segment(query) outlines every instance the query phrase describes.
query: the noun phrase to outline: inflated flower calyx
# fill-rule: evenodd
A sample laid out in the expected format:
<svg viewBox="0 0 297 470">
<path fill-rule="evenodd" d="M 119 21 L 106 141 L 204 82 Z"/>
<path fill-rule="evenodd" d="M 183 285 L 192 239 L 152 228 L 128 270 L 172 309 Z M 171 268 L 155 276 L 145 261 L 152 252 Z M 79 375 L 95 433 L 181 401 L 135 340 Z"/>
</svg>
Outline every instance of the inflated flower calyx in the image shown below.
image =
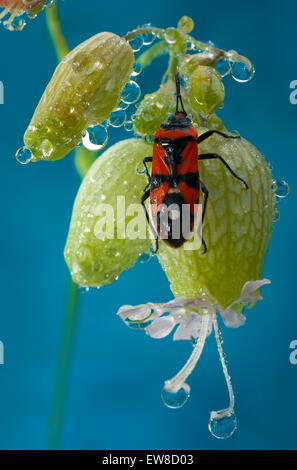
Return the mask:
<svg viewBox="0 0 297 470">
<path fill-rule="evenodd" d="M 137 172 L 137 168 L 143 169 L 142 160 L 147 156 L 152 154 L 152 145 L 146 143 L 140 139 L 129 139 L 117 143 L 103 153 L 93 164 L 83 180 L 75 201 L 65 252 L 65 258 L 74 282 L 82 286 L 100 286 L 113 282 L 121 272 L 133 265 L 141 254 L 150 250 L 151 242 L 147 237 L 134 239 L 122 238 L 127 229 L 129 223 L 138 213 L 128 214 L 125 221 L 117 219 L 117 204 L 122 204 L 122 200 L 116 198 L 125 196 L 125 206 L 127 210 L 130 204 L 138 204 L 144 228 L 147 228 L 143 211 L 140 205 L 140 199 L 147 182 L 146 176 Z M 110 205 L 108 210 L 113 209 L 114 214 L 114 230 L 108 239 L 107 227 L 102 222 L 105 216 L 110 220 L 113 216 L 112 214 L 104 212 L 102 204 Z"/>
<path fill-rule="evenodd" d="M 225 90 L 219 73 L 211 66 L 201 66 L 203 65 L 195 67 L 189 80 L 189 85 L 190 103 L 194 110 L 205 115 L 213 114 L 222 104 L 225 96 Z"/>
<path fill-rule="evenodd" d="M 233 177 L 219 160 L 208 160 L 200 162 L 199 167 L 201 178 L 209 191 L 207 210 L 202 232 L 203 237 L 207 245 L 207 253 L 202 255 L 203 249 L 189 251 L 182 247 L 176 250 L 161 242 L 158 257 L 171 285 L 171 289 L 175 297 L 184 296 L 194 299 L 207 293 L 210 300 L 225 308 L 239 298 L 242 288 L 246 282 L 261 279 L 261 273 L 265 256 L 270 240 L 275 207 L 275 197 L 271 189 L 272 179 L 270 170 L 265 160 L 254 146 L 243 138 L 229 140 L 215 135 L 199 145 L 199 153 L 218 153 L 227 161 L 234 171 L 248 183 L 249 189 L 245 189 L 242 183 Z M 199 129 L 201 134 L 206 129 Z M 240 313 L 242 306 L 236 312 Z"/>
<path fill-rule="evenodd" d="M 134 54 L 129 44 L 122 38 L 112 33 L 104 32 L 96 35 L 81 44 L 65 56 L 56 69 L 36 109 L 30 124 L 24 135 L 24 143 L 32 152 L 32 160 L 56 160 L 62 158 L 80 142 L 82 133 L 90 126 L 98 124 L 107 119 L 119 100 L 121 90 L 129 80 L 133 68 Z"/>
<path fill-rule="evenodd" d="M 145 95 L 136 113 L 136 117 L 134 121 L 134 128 L 135 132 L 143 136 L 150 135 L 154 135 L 160 127 L 163 122 L 168 118 L 169 111 L 174 105 L 174 101 L 175 85 L 170 81 L 163 85 L 162 85 L 160 89 L 154 93 Z"/>
</svg>

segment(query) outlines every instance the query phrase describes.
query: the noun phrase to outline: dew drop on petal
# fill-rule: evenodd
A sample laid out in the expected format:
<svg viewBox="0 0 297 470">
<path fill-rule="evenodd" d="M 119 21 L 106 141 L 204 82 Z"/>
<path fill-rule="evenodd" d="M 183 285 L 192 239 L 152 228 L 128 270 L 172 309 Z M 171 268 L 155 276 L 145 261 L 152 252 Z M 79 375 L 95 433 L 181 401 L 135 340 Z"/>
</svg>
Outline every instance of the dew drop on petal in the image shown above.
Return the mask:
<svg viewBox="0 0 297 470">
<path fill-rule="evenodd" d="M 165 384 L 161 392 L 161 397 L 163 402 L 165 406 L 175 409 L 180 408 L 186 403 L 190 396 L 190 388 L 188 384 L 184 383 L 177 392 L 170 392 Z"/>
<path fill-rule="evenodd" d="M 233 435 L 237 428 L 237 421 L 236 416 L 234 410 L 230 410 L 226 410 L 214 411 L 211 412 L 210 417 L 209 425 L 208 425 L 210 433 L 215 437 L 219 439 L 227 439 Z"/>
<path fill-rule="evenodd" d="M 126 317 L 125 322 L 130 329 L 137 330 L 142 330 L 148 327 L 152 322 L 152 320 L 138 321 L 134 321 L 127 319 Z"/>
<path fill-rule="evenodd" d="M 281 181 L 275 180 L 272 183 L 272 190 L 275 194 L 276 197 L 280 199 L 284 198 L 289 194 L 290 190 L 289 184 L 285 181 Z"/>
<path fill-rule="evenodd" d="M 110 125 L 117 128 L 123 126 L 126 120 L 126 113 L 124 109 L 117 109 L 110 114 L 109 121 Z"/>
<path fill-rule="evenodd" d="M 130 104 L 134 103 L 139 99 L 141 92 L 139 85 L 134 81 L 129 81 L 125 86 L 121 93 L 121 100 L 125 103 Z"/>
<path fill-rule="evenodd" d="M 232 65 L 231 64 L 227 59 L 220 59 L 216 64 L 215 68 L 220 74 L 222 78 L 229 74 L 231 70 Z"/>
<path fill-rule="evenodd" d="M 134 77 L 139 75 L 142 71 L 142 67 L 140 63 L 136 62 L 133 65 L 133 71 L 131 75 L 132 76 Z"/>
<path fill-rule="evenodd" d="M 131 47 L 134 52 L 137 52 L 142 48 L 144 40 L 142 35 L 137 35 L 135 36 L 129 40 L 129 43 Z"/>
<path fill-rule="evenodd" d="M 234 79 L 239 82 L 246 82 L 250 81 L 253 77 L 255 72 L 253 65 L 252 64 L 250 68 L 245 62 L 234 62 L 231 69 L 231 74 Z"/>
<path fill-rule="evenodd" d="M 32 157 L 32 154 L 30 150 L 25 146 L 19 148 L 16 153 L 15 156 L 17 161 L 21 164 L 27 164 L 31 161 Z"/>
<path fill-rule="evenodd" d="M 106 127 L 100 124 L 98 125 L 93 127 L 89 127 L 86 131 L 82 138 L 82 142 L 85 148 L 89 149 L 87 150 L 97 151 L 101 149 L 107 144 L 108 140 L 108 133 Z"/>
</svg>

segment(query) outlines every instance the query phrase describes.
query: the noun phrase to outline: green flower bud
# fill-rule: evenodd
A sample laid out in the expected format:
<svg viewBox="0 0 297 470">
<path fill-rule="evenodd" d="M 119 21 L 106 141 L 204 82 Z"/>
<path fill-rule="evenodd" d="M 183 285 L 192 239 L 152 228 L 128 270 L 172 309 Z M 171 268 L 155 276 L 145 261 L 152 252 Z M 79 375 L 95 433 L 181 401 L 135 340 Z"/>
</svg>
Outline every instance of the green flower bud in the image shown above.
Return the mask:
<svg viewBox="0 0 297 470">
<path fill-rule="evenodd" d="M 144 142 L 140 139 L 127 139 L 116 144 L 104 152 L 93 164 L 83 180 L 75 201 L 65 252 L 65 258 L 74 281 L 83 286 L 100 286 L 113 282 L 122 271 L 131 267 L 143 252 L 148 252 L 152 244 L 148 237 L 131 239 L 123 237 L 132 219 L 128 213 L 123 221 L 122 216 L 122 207 L 116 205 L 123 203 L 123 199 L 119 201 L 118 196 L 125 197 L 125 204 L 126 210 L 130 204 L 140 204 L 140 199 L 147 182 L 146 176 L 136 171 L 145 156 L 152 155 L 152 145 Z M 110 221 L 115 217 L 112 233 L 108 239 L 107 228 L 102 222 L 104 215 Z M 109 205 L 106 211 L 113 210 L 113 215 L 102 211 L 102 203 Z M 147 229 L 143 216 L 142 208 L 140 207 L 145 230 Z M 120 209 L 119 215 L 116 207 Z"/>
<path fill-rule="evenodd" d="M 212 114 L 220 107 L 223 102 L 225 95 L 225 90 L 220 75 L 213 67 L 207 66 L 197 66 L 192 73 L 189 82 L 190 102 L 193 109 L 205 115 Z"/>
<path fill-rule="evenodd" d="M 193 19 L 187 16 L 183 16 L 178 22 L 178 29 L 182 32 L 186 34 L 191 32 L 194 28 L 194 23 Z"/>
<path fill-rule="evenodd" d="M 135 132 L 143 136 L 150 135 L 154 135 L 160 127 L 163 122 L 167 119 L 170 109 L 174 104 L 174 96 L 175 88 L 171 81 L 166 83 L 167 84 L 161 86 L 159 90 L 151 94 L 147 94 L 142 101 L 136 113 L 136 118 L 134 121 L 134 128 Z"/>
<path fill-rule="evenodd" d="M 207 254 L 202 254 L 202 250 L 186 250 L 182 247 L 176 250 L 161 242 L 158 254 L 159 259 L 170 282 L 172 291 L 176 297 L 183 296 L 191 298 L 201 298 L 202 294 L 206 292 L 214 302 L 225 308 L 239 298 L 243 286 L 246 282 L 260 279 L 264 260 L 270 239 L 275 208 L 275 197 L 272 191 L 272 177 L 268 166 L 258 150 L 250 143 L 244 139 L 227 140 L 217 136 L 213 136 L 198 146 L 200 153 L 217 153 L 221 155 L 238 175 L 246 180 L 249 186 L 248 190 L 226 170 L 225 166 L 219 160 L 209 160 L 201 161 L 199 167 L 201 178 L 209 191 L 209 196 L 205 220 L 203 225 L 202 234 L 207 246 Z"/>
<path fill-rule="evenodd" d="M 121 90 L 128 80 L 131 74 L 134 60 L 134 54 L 129 44 L 123 39 L 112 33 L 104 32 L 96 35 L 78 46 L 64 57 L 56 69 L 36 109 L 30 124 L 24 135 L 24 143 L 31 151 L 33 155 L 32 160 L 56 160 L 62 158 L 80 142 L 82 134 L 87 127 L 97 124 L 107 119 L 119 100 Z"/>
</svg>

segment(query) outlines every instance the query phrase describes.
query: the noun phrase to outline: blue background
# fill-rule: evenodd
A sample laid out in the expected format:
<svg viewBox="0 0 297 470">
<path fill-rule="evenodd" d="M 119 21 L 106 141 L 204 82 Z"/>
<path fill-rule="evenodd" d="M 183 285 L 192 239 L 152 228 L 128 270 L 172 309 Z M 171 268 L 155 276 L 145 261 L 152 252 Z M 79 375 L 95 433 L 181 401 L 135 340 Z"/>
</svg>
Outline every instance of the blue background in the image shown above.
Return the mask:
<svg viewBox="0 0 297 470">
<path fill-rule="evenodd" d="M 67 0 L 60 7 L 64 31 L 71 47 L 100 31 L 112 31 L 121 35 L 138 25 L 149 22 L 162 27 L 175 25 L 181 16 L 187 14 L 195 20 L 195 35 L 203 40 L 211 40 L 224 49 L 236 49 L 253 60 L 256 70 L 255 78 L 247 84 L 239 84 L 230 77 L 225 79 L 227 96 L 222 116 L 229 129 L 239 129 L 242 135 L 253 142 L 272 164 L 275 177 L 290 182 L 291 195 L 278 205 L 282 216 L 274 228 L 263 275 L 273 282 L 262 290 L 265 299 L 249 312 L 246 325 L 238 330 L 222 329 L 225 350 L 236 395 L 236 408 L 239 424 L 238 431 L 228 441 L 218 441 L 209 434 L 207 427 L 209 411 L 227 406 L 227 393 L 213 337 L 208 340 L 199 365 L 189 380 L 192 390 L 191 398 L 185 407 L 176 411 L 165 408 L 160 399 L 160 390 L 164 380 L 174 375 L 187 359 L 191 348 L 188 342 L 174 342 L 170 339 L 154 340 L 142 333 L 129 330 L 115 315 L 121 304 L 138 304 L 147 301 L 167 301 L 172 297 L 165 275 L 155 259 L 123 274 L 115 284 L 81 295 L 81 308 L 77 328 L 60 447 L 66 449 L 296 449 L 297 390 L 297 367 L 289 363 L 289 343 L 297 337 L 296 294 L 296 180 L 297 158 L 296 140 L 297 106 L 289 103 L 289 83 L 297 78 L 296 47 L 297 2 L 268 0 L 243 2 L 214 0 L 207 2 L 198 1 L 154 0 L 147 2 L 114 0 L 111 5 L 95 0 L 86 2 Z M 56 64 L 55 56 L 42 14 L 18 34 L 0 28 L 1 55 L 0 78 L 5 88 L 5 104 L 0 106 L 1 199 L 0 270 L 1 301 L 0 338 L 5 347 L 5 364 L 0 366 L 0 449 L 46 449 L 64 320 L 65 287 L 68 273 L 62 256 L 73 203 L 79 184 L 71 155 L 61 161 L 20 166 L 14 159 L 15 150 L 22 145 L 22 135 Z M 161 60 L 139 78 L 143 94 L 157 89 L 162 65 Z M 127 137 L 123 130 L 113 138 Z"/>
</svg>

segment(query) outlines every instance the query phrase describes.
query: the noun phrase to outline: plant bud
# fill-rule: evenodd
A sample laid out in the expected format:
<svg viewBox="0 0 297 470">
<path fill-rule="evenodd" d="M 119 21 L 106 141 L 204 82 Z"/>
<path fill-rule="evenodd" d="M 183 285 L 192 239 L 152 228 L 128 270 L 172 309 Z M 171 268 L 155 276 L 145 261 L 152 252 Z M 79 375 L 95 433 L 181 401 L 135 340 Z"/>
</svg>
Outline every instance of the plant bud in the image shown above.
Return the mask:
<svg viewBox="0 0 297 470">
<path fill-rule="evenodd" d="M 213 114 L 222 104 L 225 96 L 225 90 L 220 75 L 213 67 L 200 65 L 195 68 L 189 80 L 190 103 L 194 110 L 205 115 Z"/>
<path fill-rule="evenodd" d="M 131 74 L 134 60 L 134 55 L 130 45 L 122 38 L 112 33 L 104 32 L 96 35 L 81 44 L 64 57 L 56 69 L 36 109 L 30 124 L 24 135 L 24 142 L 33 154 L 32 160 L 56 160 L 62 158 L 80 142 L 82 133 L 90 126 L 98 124 L 107 119 L 119 100 L 121 90 L 129 79 Z"/>
<path fill-rule="evenodd" d="M 147 182 L 146 175 L 136 172 L 143 169 L 142 160 L 147 156 L 152 154 L 152 145 L 144 142 L 140 139 L 128 139 L 118 143 L 107 150 L 93 163 L 85 177 L 78 192 L 74 206 L 72 216 L 67 243 L 65 249 L 65 258 L 71 273 L 74 282 L 82 286 L 100 286 L 113 282 L 122 271 L 131 267 L 142 253 L 149 252 L 151 245 L 150 239 L 146 236 L 147 226 L 140 200 Z M 144 237 L 132 239 L 127 236 L 130 223 L 131 233 L 133 232 L 131 225 L 135 215 L 142 224 Z M 134 208 L 129 204 L 137 204 L 138 207 L 133 217 Z M 125 218 L 123 204 L 127 212 Z"/>
<path fill-rule="evenodd" d="M 134 121 L 134 126 L 135 132 L 143 136 L 150 135 L 154 135 L 168 116 L 170 108 L 174 105 L 174 85 L 170 82 L 165 83 L 167 84 L 161 86 L 159 90 L 151 94 L 147 94 L 142 101 L 136 113 L 136 118 Z"/>
<path fill-rule="evenodd" d="M 171 284 L 171 289 L 175 297 L 183 296 L 191 298 L 200 298 L 206 292 L 211 300 L 224 308 L 239 298 L 243 287 L 246 282 L 261 279 L 261 273 L 266 252 L 269 244 L 275 209 L 275 198 L 272 188 L 272 178 L 270 170 L 266 162 L 257 149 L 243 138 L 230 140 L 214 135 L 199 145 L 199 153 L 217 153 L 222 156 L 235 172 L 248 183 L 249 189 L 246 190 L 243 184 L 232 176 L 219 160 L 206 160 L 200 162 L 199 167 L 201 178 L 209 192 L 206 214 L 202 229 L 202 234 L 207 246 L 207 252 L 203 255 L 203 249 L 189 250 L 184 249 L 188 242 L 179 249 L 172 248 L 161 241 L 158 257 Z M 199 203 L 203 203 L 202 195 Z"/>
</svg>

